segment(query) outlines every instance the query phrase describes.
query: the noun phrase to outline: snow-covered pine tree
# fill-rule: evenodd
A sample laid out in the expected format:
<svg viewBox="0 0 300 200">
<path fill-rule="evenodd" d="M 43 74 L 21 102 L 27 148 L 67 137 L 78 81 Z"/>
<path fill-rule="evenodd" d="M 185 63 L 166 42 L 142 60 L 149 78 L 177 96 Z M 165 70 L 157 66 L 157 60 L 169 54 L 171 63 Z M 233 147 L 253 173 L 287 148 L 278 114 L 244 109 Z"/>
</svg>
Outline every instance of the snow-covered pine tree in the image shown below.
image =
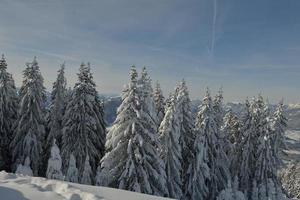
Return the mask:
<svg viewBox="0 0 300 200">
<path fill-rule="evenodd" d="M 66 177 L 65 176 L 66 181 L 77 183 L 78 183 L 78 170 L 76 166 L 76 160 L 72 152 L 70 155 L 68 167 Z"/>
<path fill-rule="evenodd" d="M 66 107 L 69 101 L 71 101 L 72 97 L 72 93 L 73 91 L 71 87 L 69 87 L 66 92 Z"/>
<path fill-rule="evenodd" d="M 228 166 L 227 156 L 222 147 L 222 143 L 221 139 L 219 135 L 218 126 L 216 120 L 215 112 L 213 107 L 213 103 L 208 88 L 206 94 L 201 105 L 199 106 L 199 110 L 197 115 L 196 124 L 196 128 L 201 131 L 204 137 L 205 143 L 207 143 L 208 149 L 207 147 L 208 164 L 210 171 L 210 180 L 208 181 L 209 193 L 208 199 L 213 199 L 217 196 L 220 191 L 226 188 L 227 182 L 230 178 L 230 174 Z"/>
<path fill-rule="evenodd" d="M 252 113 L 254 128 L 254 135 L 255 139 L 254 144 L 255 148 L 254 154 L 254 158 L 252 162 L 254 162 L 254 167 L 252 170 L 253 175 L 251 179 L 256 181 L 258 185 L 258 199 L 262 200 L 274 197 L 277 200 L 285 198 L 281 190 L 281 184 L 277 176 L 277 169 L 276 160 L 273 153 L 271 145 L 270 118 L 269 110 L 268 105 L 266 105 L 261 94 L 254 101 L 252 108 Z"/>
<path fill-rule="evenodd" d="M 61 170 L 62 166 L 62 159 L 61 159 L 59 147 L 56 145 L 56 141 L 57 140 L 53 139 L 53 144 L 51 148 L 51 155 L 48 161 L 47 172 L 46 171 L 46 176 L 48 179 L 52 179 L 63 180 L 64 178 Z"/>
<path fill-rule="evenodd" d="M 254 180 L 252 184 L 251 198 L 249 199 L 254 200 L 259 200 L 259 193 L 258 189 L 257 182 Z"/>
<path fill-rule="evenodd" d="M 177 102 L 178 89 L 177 87 L 174 95 L 170 99 L 170 104 L 167 109 L 163 120 L 159 128 L 160 138 L 161 143 L 162 147 L 161 152 L 161 157 L 164 161 L 165 165 L 165 169 L 167 177 L 167 185 L 169 193 L 169 197 L 179 199 L 181 199 L 183 194 L 182 189 L 183 186 L 181 174 L 182 172 L 182 151 L 180 143 L 180 115 Z"/>
<path fill-rule="evenodd" d="M 158 118 L 155 106 L 155 104 L 153 96 L 152 82 L 150 77 L 147 72 L 146 67 L 143 67 L 140 78 L 138 81 L 138 88 L 140 96 L 141 103 L 143 111 L 147 113 L 157 125 L 156 129 L 158 129 L 159 125 L 158 122 Z"/>
<path fill-rule="evenodd" d="M 223 148 L 229 160 L 231 173 L 234 174 L 236 173 L 236 165 L 237 157 L 239 150 L 239 146 L 242 138 L 240 129 L 241 127 L 240 122 L 237 116 L 233 113 L 231 109 L 229 109 L 226 114 L 224 118 L 224 122 L 221 131 L 224 138 Z"/>
<path fill-rule="evenodd" d="M 288 164 L 288 165 L 285 170 L 284 170 L 282 175 L 281 180 L 282 181 L 284 190 L 292 197 L 296 199 L 300 199 L 300 162 L 295 161 L 293 162 Z"/>
<path fill-rule="evenodd" d="M 245 196 L 244 196 L 243 192 L 239 191 L 238 188 L 238 182 L 235 181 L 238 181 L 237 176 L 233 185 L 232 186 L 231 181 L 228 181 L 228 185 L 227 188 L 221 191 L 217 198 L 217 200 L 246 200 Z"/>
<path fill-rule="evenodd" d="M 194 144 L 195 138 L 195 133 L 194 120 L 192 115 L 191 106 L 191 101 L 189 97 L 189 94 L 187 86 L 185 80 L 182 80 L 178 86 L 177 87 L 177 94 L 176 98 L 177 104 L 177 112 L 179 116 L 180 136 L 179 141 L 181 146 L 182 154 L 182 174 L 181 174 L 183 182 L 183 185 L 188 184 L 188 177 L 186 174 L 195 154 L 195 148 Z"/>
<path fill-rule="evenodd" d="M 20 101 L 21 99 L 19 114 L 15 131 L 15 135 L 13 140 L 10 145 L 10 147 L 12 150 L 12 157 L 14 162 L 14 166 L 24 162 L 27 156 L 31 161 L 31 167 L 33 171 L 33 175 L 37 176 L 41 159 L 42 147 L 45 137 L 45 123 L 44 116 L 46 95 L 45 94 L 45 89 L 43 85 L 43 78 L 40 72 L 40 70 L 35 57 L 33 61 L 34 62 L 26 64 L 26 68 L 23 73 L 24 75 L 24 79 L 23 84 L 20 90 Z"/>
<path fill-rule="evenodd" d="M 27 156 L 24 162 L 24 165 L 20 164 L 19 163 L 16 171 L 15 173 L 17 174 L 20 174 L 28 176 L 33 176 L 33 174 L 32 170 L 30 166 L 30 158 Z"/>
<path fill-rule="evenodd" d="M 84 170 L 83 171 L 80 182 L 82 184 L 92 185 L 92 178 L 91 178 L 93 174 L 92 170 L 90 165 L 89 156 L 87 155 L 85 162 Z"/>
<path fill-rule="evenodd" d="M 250 188 L 257 189 L 257 184 L 255 181 L 255 187 L 253 184 L 253 175 L 255 168 L 256 157 L 255 159 L 256 151 L 256 142 L 257 138 L 255 134 L 254 118 L 252 112 L 252 106 L 246 98 L 245 105 L 245 111 L 242 117 L 241 137 L 241 141 L 240 145 L 237 145 L 237 156 L 233 163 L 237 163 L 232 171 L 233 172 L 237 172 L 232 175 L 238 175 L 240 182 L 240 188 L 247 196 L 250 192 Z"/>
<path fill-rule="evenodd" d="M 283 149 L 286 149 L 285 138 L 285 131 L 287 127 L 287 118 L 284 111 L 284 106 L 283 101 L 280 101 L 272 117 L 271 128 L 272 129 L 271 136 L 271 144 L 273 153 L 276 160 L 277 164 L 282 164 L 282 162 L 280 158 L 280 154 L 284 154 Z"/>
<path fill-rule="evenodd" d="M 277 184 L 277 180 L 275 164 L 275 159 L 273 155 L 271 147 L 270 132 L 269 114 L 269 110 L 263 99 L 263 98 L 260 94 L 254 101 L 252 108 L 252 113 L 254 120 L 256 139 L 257 137 L 255 152 L 255 179 L 258 184 L 264 183 L 267 185 L 268 178 L 275 178 L 273 179 Z"/>
<path fill-rule="evenodd" d="M 0 60 L 0 170 L 11 171 L 10 166 L 11 168 L 11 157 L 9 151 L 9 145 L 13 137 L 13 133 L 14 125 L 16 121 L 18 112 L 18 100 L 16 88 L 11 74 L 7 72 L 7 63 L 3 54 Z"/>
<path fill-rule="evenodd" d="M 122 96 L 122 102 L 117 112 L 117 117 L 113 125 L 107 135 L 106 148 L 107 153 L 106 153 L 101 162 L 101 174 L 98 173 L 96 184 L 101 185 L 150 194 L 161 196 L 167 195 L 166 182 L 166 177 L 164 169 L 164 164 L 162 160 L 159 156 L 160 145 L 156 131 L 156 124 L 152 117 L 145 111 L 142 109 L 146 106 L 141 104 L 145 102 L 141 100 L 141 95 L 137 83 L 137 71 L 133 65 L 130 72 L 130 82 L 126 87 Z"/>
<path fill-rule="evenodd" d="M 164 117 L 165 113 L 165 103 L 163 94 L 159 83 L 157 81 L 156 84 L 154 91 L 154 101 L 157 114 L 158 122 L 159 126 Z"/>
<path fill-rule="evenodd" d="M 282 192 L 281 188 L 281 184 L 277 177 L 276 168 L 277 170 L 274 156 L 272 154 L 272 150 L 270 144 L 270 140 L 266 134 L 264 138 L 260 137 L 260 142 L 258 146 L 258 157 L 256 165 L 255 178 L 260 183 L 259 186 L 259 200 L 272 199 L 277 200 L 281 200 L 285 199 L 285 195 Z"/>
<path fill-rule="evenodd" d="M 272 179 L 268 179 L 267 191 L 268 199 L 277 200 L 286 200 L 288 199 L 284 193 L 282 192 L 281 185 L 278 185 L 274 184 L 274 183 Z"/>
<path fill-rule="evenodd" d="M 192 156 L 188 166 L 185 173 L 185 183 L 183 188 L 184 194 L 184 199 L 197 200 L 202 200 L 207 199 L 208 193 L 209 195 L 209 190 L 207 182 L 210 178 L 210 170 L 207 163 L 208 163 L 208 157 L 207 153 L 208 145 L 202 132 L 198 129 L 196 129 L 195 134 L 196 132 L 195 139 L 193 142 L 193 156 Z"/>
<path fill-rule="evenodd" d="M 213 109 L 215 113 L 215 119 L 218 131 L 219 130 L 220 130 L 223 124 L 224 113 L 223 102 L 223 91 L 222 87 L 221 87 L 218 92 L 214 99 L 213 100 Z"/>
<path fill-rule="evenodd" d="M 63 63 L 58 71 L 58 75 L 56 80 L 53 84 L 53 88 L 51 94 L 51 102 L 49 108 L 46 113 L 47 129 L 46 127 L 47 134 L 48 132 L 44 145 L 44 150 L 42 158 L 43 156 L 43 161 L 40 168 L 41 170 L 41 176 L 46 176 L 47 166 L 47 162 L 50 157 L 50 152 L 52 144 L 54 139 L 56 140 L 56 143 L 59 148 L 61 147 L 62 129 L 63 129 L 62 124 L 63 117 L 65 110 L 67 101 L 66 94 L 67 96 L 66 85 L 66 79 L 64 75 L 65 65 Z"/>
<path fill-rule="evenodd" d="M 47 137 L 47 145 L 45 146 L 49 146 L 53 143 L 53 139 L 56 139 L 56 143 L 57 143 L 59 147 L 61 143 L 62 131 L 62 123 L 64 112 L 65 112 L 67 91 L 66 88 L 66 79 L 64 74 L 65 68 L 65 64 L 62 64 L 59 70 L 58 71 L 58 75 L 56 80 L 53 84 L 53 88 L 51 94 L 50 116 L 50 121 L 49 125 L 50 131 Z"/>
<path fill-rule="evenodd" d="M 90 159 L 90 163 L 93 173 L 95 172 L 97 165 L 104 153 L 106 132 L 103 114 L 103 108 L 99 98 L 90 68 L 90 64 L 86 65 L 82 63 L 78 75 L 78 82 L 76 83 L 72 93 L 72 97 L 67 106 L 63 120 L 62 152 L 63 163 L 67 163 L 71 152 L 76 157 L 79 173 L 82 174 L 84 167 L 86 156 L 88 155 Z M 65 165 L 63 170 L 66 170 Z"/>
</svg>

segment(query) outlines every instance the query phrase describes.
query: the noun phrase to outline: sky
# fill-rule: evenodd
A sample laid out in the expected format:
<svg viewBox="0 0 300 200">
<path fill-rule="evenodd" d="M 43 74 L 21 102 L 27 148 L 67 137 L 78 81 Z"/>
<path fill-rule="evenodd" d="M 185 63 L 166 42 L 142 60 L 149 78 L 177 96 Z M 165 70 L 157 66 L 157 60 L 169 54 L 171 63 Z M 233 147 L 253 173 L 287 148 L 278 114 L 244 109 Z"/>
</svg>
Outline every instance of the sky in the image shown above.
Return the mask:
<svg viewBox="0 0 300 200">
<path fill-rule="evenodd" d="M 247 97 L 251 97 L 260 93 L 272 102 L 278 102 L 282 98 L 288 103 L 300 103 L 300 0 L 294 0 L 132 0 L 15 0 L 0 0 L 0 53 L 4 53 L 8 63 L 8 71 L 12 73 L 17 85 L 20 86 L 23 78 L 22 73 L 26 62 L 31 62 L 36 55 L 44 79 L 46 88 L 50 91 L 57 75 L 57 71 L 62 63 L 66 62 L 66 77 L 71 88 L 77 80 L 77 73 L 81 62 L 90 62 L 99 93 L 121 94 L 124 84 L 128 83 L 130 66 L 134 65 L 140 70 L 143 66 L 147 67 L 153 82 L 159 81 L 166 97 L 174 89 L 175 85 L 183 78 L 187 81 L 192 99 L 201 99 L 208 86 L 214 95 L 221 86 L 224 91 L 224 97 L 226 101 L 243 101 Z"/>
</svg>

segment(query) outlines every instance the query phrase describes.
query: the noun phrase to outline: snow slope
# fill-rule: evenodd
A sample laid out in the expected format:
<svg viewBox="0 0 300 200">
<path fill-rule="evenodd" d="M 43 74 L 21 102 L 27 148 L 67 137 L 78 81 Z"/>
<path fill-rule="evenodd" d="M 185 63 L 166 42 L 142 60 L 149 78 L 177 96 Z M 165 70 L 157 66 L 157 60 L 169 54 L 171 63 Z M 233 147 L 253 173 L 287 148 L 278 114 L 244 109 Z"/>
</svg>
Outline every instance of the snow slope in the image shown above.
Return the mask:
<svg viewBox="0 0 300 200">
<path fill-rule="evenodd" d="M 99 200 L 97 199 L 106 200 L 120 200 L 118 199 L 127 200 L 167 200 L 167 198 L 163 198 L 154 196 L 137 193 L 109 188 L 76 184 L 71 183 L 62 181 L 53 180 L 49 180 L 44 178 L 36 177 L 32 177 L 13 174 L 7 173 L 1 170 L 0 175 L 0 199 L 11 200 L 39 200 L 43 199 L 58 200 Z"/>
<path fill-rule="evenodd" d="M 284 156 L 284 159 L 288 161 L 300 161 L 300 131 L 292 130 L 287 130 L 286 133 L 286 138 L 287 150 L 285 150 L 285 153 L 288 154 Z"/>
</svg>

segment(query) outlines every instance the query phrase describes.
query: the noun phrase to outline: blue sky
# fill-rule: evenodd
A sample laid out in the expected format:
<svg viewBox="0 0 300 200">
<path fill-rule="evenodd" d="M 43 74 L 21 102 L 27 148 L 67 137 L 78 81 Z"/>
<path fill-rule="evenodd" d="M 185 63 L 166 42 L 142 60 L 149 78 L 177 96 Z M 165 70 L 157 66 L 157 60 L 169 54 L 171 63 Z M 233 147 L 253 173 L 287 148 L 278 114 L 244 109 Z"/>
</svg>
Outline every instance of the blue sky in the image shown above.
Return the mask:
<svg viewBox="0 0 300 200">
<path fill-rule="evenodd" d="M 1 0 L 0 15 L 0 52 L 6 55 L 9 66 L 9 71 L 13 74 L 18 86 L 22 83 L 22 72 L 26 62 L 30 62 L 34 56 L 37 56 L 45 82 L 46 87 L 50 90 L 56 77 L 56 72 L 62 62 L 66 61 L 68 85 L 73 86 L 80 63 L 90 61 L 99 93 L 120 93 L 124 85 L 128 80 L 128 71 L 130 66 L 134 64 L 139 68 L 146 65 L 154 82 L 158 80 L 163 87 L 166 96 L 172 90 L 176 83 L 183 78 L 187 80 L 192 98 L 202 98 L 205 88 L 209 86 L 214 93 L 222 85 L 226 101 L 243 101 L 247 96 L 251 97 L 261 92 L 265 96 L 272 102 L 277 102 L 283 97 L 287 103 L 300 103 L 300 0 L 159 0 L 47 0 Z"/>
</svg>

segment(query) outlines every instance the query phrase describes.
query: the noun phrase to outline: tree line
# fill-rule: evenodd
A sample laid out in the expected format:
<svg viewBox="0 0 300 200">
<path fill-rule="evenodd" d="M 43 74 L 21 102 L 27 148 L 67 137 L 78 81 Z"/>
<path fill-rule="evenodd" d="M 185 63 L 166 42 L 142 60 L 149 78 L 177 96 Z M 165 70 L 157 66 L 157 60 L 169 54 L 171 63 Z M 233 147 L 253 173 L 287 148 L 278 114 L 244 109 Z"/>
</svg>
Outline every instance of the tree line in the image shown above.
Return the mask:
<svg viewBox="0 0 300 200">
<path fill-rule="evenodd" d="M 139 75 L 135 66 L 131 66 L 129 81 L 122 93 L 122 102 L 117 111 L 117 117 L 111 127 L 107 128 L 104 119 L 103 103 L 99 97 L 89 63 L 80 65 L 77 82 L 72 89 L 68 89 L 64 73 L 65 65 L 61 65 L 51 93 L 51 106 L 46 108 L 46 90 L 43 84 L 44 81 L 36 58 L 25 66 L 23 73 L 23 82 L 21 88 L 17 91 L 11 74 L 7 72 L 7 64 L 3 55 L 0 64 L 0 169 L 28 175 L 39 176 L 85 184 L 105 186 L 171 198 L 196 200 L 207 199 L 241 199 L 261 200 L 270 199 L 279 200 L 288 198 L 277 175 L 278 166 L 282 164 L 280 154 L 285 147 L 284 134 L 287 124 L 282 101 L 278 104 L 275 112 L 271 112 L 269 105 L 261 95 L 245 101 L 242 116 L 238 115 L 229 109 L 225 109 L 222 89 L 213 98 L 208 88 L 195 116 L 191 110 L 191 102 L 186 82 L 182 80 L 165 100 L 158 82 L 153 89 L 151 78 L 144 67 Z"/>
</svg>

